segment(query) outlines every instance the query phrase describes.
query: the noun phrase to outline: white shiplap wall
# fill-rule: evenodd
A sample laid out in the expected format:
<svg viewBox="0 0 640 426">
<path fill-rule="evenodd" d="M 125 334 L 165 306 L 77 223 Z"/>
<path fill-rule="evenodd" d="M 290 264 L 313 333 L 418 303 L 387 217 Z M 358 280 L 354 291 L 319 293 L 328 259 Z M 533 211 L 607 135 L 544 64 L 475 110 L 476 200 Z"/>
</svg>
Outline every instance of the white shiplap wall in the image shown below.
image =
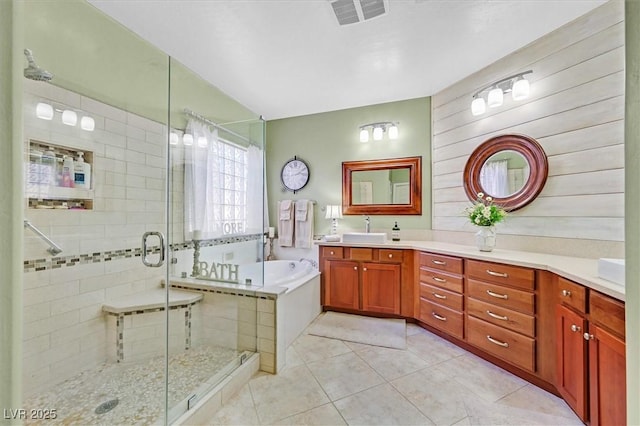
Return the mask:
<svg viewBox="0 0 640 426">
<path fill-rule="evenodd" d="M 547 238 L 547 244 L 557 244 L 555 238 L 620 242 L 624 240 L 624 42 L 623 1 L 613 0 L 433 96 L 432 101 L 433 139 L 433 230 L 437 240 L 449 231 L 475 231 L 462 212 L 470 203 L 463 190 L 463 170 L 471 152 L 485 140 L 498 134 L 519 133 L 533 137 L 540 143 L 548 156 L 550 174 L 541 195 L 526 207 L 511 214 L 506 222 L 499 225 L 498 234 Z M 516 102 L 506 95 L 504 104 L 476 117 L 471 114 L 470 103 L 474 92 L 493 81 L 529 69 L 534 71 L 528 77 L 531 83 L 531 96 L 524 101 Z"/>
</svg>

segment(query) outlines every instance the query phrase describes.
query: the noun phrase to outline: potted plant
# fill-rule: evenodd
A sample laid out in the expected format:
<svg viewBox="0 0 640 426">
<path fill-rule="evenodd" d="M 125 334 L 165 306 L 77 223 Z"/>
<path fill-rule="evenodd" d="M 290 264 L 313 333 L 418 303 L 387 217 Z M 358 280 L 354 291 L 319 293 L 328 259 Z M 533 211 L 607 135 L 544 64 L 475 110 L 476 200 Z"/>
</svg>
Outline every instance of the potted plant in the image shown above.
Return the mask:
<svg viewBox="0 0 640 426">
<path fill-rule="evenodd" d="M 478 193 L 476 202 L 465 210 L 467 216 L 473 225 L 478 226 L 479 230 L 476 234 L 476 243 L 480 251 L 492 251 L 495 246 L 496 236 L 494 225 L 504 220 L 507 214 L 505 210 L 499 206 L 495 205 L 492 197 L 486 196 L 481 192 Z"/>
</svg>

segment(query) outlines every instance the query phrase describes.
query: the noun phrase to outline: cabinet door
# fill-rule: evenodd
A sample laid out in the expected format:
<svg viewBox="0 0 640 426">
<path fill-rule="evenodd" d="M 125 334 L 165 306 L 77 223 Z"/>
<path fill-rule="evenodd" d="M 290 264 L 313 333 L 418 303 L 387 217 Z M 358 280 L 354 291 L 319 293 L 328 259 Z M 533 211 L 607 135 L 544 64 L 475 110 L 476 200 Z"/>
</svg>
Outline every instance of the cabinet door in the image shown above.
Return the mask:
<svg viewBox="0 0 640 426">
<path fill-rule="evenodd" d="M 586 342 L 583 337 L 586 321 L 582 316 L 562 305 L 556 305 L 556 312 L 556 387 L 565 400 L 582 420 L 586 422 L 586 376 L 587 372 L 586 355 Z"/>
<path fill-rule="evenodd" d="M 347 261 L 333 260 L 327 262 L 327 266 L 325 269 L 327 272 L 325 283 L 325 301 L 326 305 L 340 308 L 359 309 L 359 263 L 354 261 Z"/>
<path fill-rule="evenodd" d="M 363 263 L 362 280 L 362 310 L 367 311 L 396 314 L 400 314 L 400 276 L 401 267 L 397 264 L 367 263 Z"/>
<path fill-rule="evenodd" d="M 591 426 L 604 425 L 626 425 L 626 373 L 625 342 L 595 325 L 590 325 L 590 333 L 593 339 L 589 342 L 590 396 L 590 414 Z"/>
</svg>

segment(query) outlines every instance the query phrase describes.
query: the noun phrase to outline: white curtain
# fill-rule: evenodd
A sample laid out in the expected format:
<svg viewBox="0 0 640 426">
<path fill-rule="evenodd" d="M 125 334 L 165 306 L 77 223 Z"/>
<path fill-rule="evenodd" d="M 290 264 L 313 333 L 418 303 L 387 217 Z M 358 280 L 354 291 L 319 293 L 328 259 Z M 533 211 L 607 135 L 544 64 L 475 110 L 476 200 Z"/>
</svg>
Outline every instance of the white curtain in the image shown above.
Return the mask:
<svg viewBox="0 0 640 426">
<path fill-rule="evenodd" d="M 266 185 L 266 170 L 264 164 L 264 151 L 252 144 L 247 150 L 247 233 L 259 233 L 264 232 L 269 223 L 268 216 Z"/>
<path fill-rule="evenodd" d="M 218 139 L 218 131 L 199 121 L 190 119 L 184 133 L 193 135 L 193 144 L 185 147 L 184 202 L 184 226 L 185 240 L 193 239 L 194 230 L 200 231 L 202 239 L 208 239 L 230 234 L 261 233 L 268 224 L 266 204 L 265 173 L 263 150 L 252 145 L 245 149 Z M 237 227 L 230 228 L 230 223 Z M 243 171 L 236 169 L 242 167 Z"/>
<path fill-rule="evenodd" d="M 487 196 L 488 195 L 494 197 L 505 197 L 510 195 L 509 186 L 507 160 L 501 160 L 497 161 L 486 162 L 483 166 L 480 173 L 480 178 L 481 186 Z"/>
<path fill-rule="evenodd" d="M 193 230 L 199 230 L 202 234 L 202 238 L 212 238 L 222 234 L 222 230 L 219 225 L 222 220 L 223 193 L 214 189 L 221 187 L 223 182 L 222 169 L 218 153 L 220 149 L 220 143 L 217 137 L 217 131 L 211 131 L 208 126 L 191 118 L 184 133 L 193 135 L 193 144 L 185 147 L 184 211 L 185 219 L 185 240 L 193 239 Z M 204 140 L 200 138 L 206 138 L 208 146 L 202 147 Z"/>
</svg>

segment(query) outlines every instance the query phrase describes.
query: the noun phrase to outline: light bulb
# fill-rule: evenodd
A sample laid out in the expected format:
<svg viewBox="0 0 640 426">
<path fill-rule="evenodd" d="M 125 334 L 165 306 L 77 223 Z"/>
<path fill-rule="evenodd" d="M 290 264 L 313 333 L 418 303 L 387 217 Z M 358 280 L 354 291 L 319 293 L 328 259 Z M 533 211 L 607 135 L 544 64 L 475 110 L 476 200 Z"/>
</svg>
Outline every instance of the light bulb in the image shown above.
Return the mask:
<svg viewBox="0 0 640 426">
<path fill-rule="evenodd" d="M 503 90 L 498 87 L 496 87 L 489 92 L 488 97 L 487 103 L 489 107 L 497 107 L 503 104 Z"/>
<path fill-rule="evenodd" d="M 185 146 L 189 146 L 193 145 L 194 140 L 192 135 L 188 133 L 185 133 L 183 136 L 183 143 Z"/>
<path fill-rule="evenodd" d="M 381 140 L 383 136 L 383 128 L 381 127 L 375 127 L 373 130 L 373 139 L 377 141 L 377 140 Z"/>
<path fill-rule="evenodd" d="M 37 104 L 36 109 L 36 116 L 41 119 L 48 120 L 52 120 L 54 113 L 53 107 L 49 104 L 41 102 Z"/>
<path fill-rule="evenodd" d="M 369 133 L 367 129 L 361 129 L 360 132 L 360 142 L 366 143 L 369 139 Z"/>
<path fill-rule="evenodd" d="M 202 148 L 203 148 L 207 147 L 208 143 L 207 138 L 204 136 L 199 136 L 197 140 L 198 146 Z"/>
<path fill-rule="evenodd" d="M 94 131 L 95 127 L 95 120 L 91 117 L 87 116 L 83 116 L 81 119 L 80 125 L 83 130 L 88 131 Z"/>
<path fill-rule="evenodd" d="M 62 114 L 62 120 L 63 124 L 71 126 L 75 126 L 77 123 L 77 115 L 75 111 L 69 110 L 64 110 Z"/>
<path fill-rule="evenodd" d="M 472 115 L 477 116 L 483 114 L 486 110 L 486 105 L 483 97 L 478 97 L 474 98 L 471 105 L 471 109 Z"/>
<path fill-rule="evenodd" d="M 530 84 L 526 78 L 522 77 L 522 78 L 513 83 L 511 96 L 513 100 L 517 101 L 525 99 L 529 96 L 530 92 Z"/>
<path fill-rule="evenodd" d="M 170 145 L 177 145 L 179 141 L 179 137 L 177 133 L 171 132 L 170 135 L 169 141 Z"/>
<path fill-rule="evenodd" d="M 393 124 L 388 128 L 388 132 L 389 138 L 390 139 L 394 140 L 398 138 L 399 132 L 398 127 L 394 124 Z"/>
</svg>

